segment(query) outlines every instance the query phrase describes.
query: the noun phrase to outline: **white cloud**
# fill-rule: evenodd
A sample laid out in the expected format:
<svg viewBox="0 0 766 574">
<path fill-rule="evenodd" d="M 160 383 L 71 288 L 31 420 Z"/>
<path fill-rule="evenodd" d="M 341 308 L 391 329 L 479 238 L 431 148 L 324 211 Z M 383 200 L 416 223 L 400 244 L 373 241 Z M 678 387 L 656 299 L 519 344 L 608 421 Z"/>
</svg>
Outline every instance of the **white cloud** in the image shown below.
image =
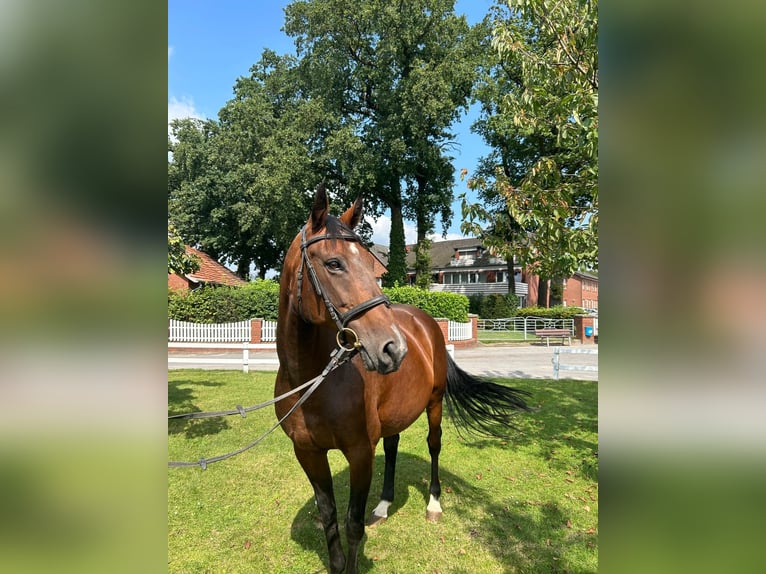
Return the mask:
<svg viewBox="0 0 766 574">
<path fill-rule="evenodd" d="M 174 52 L 174 47 L 170 45 L 168 45 L 168 60 L 170 59 Z"/>
<path fill-rule="evenodd" d="M 428 236 L 431 241 L 434 242 L 448 241 L 451 240 L 464 239 L 468 237 L 458 233 L 447 233 L 446 237 L 442 237 L 442 235 L 433 233 Z"/>
</svg>

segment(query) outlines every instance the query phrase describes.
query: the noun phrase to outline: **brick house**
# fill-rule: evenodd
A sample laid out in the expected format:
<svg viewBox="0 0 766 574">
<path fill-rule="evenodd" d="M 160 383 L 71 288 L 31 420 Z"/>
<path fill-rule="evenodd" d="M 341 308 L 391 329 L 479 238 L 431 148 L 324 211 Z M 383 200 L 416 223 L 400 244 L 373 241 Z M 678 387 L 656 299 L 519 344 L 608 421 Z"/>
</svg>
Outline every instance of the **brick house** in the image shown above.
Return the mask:
<svg viewBox="0 0 766 574">
<path fill-rule="evenodd" d="M 430 290 L 456 292 L 468 295 L 477 293 L 486 294 L 497 293 L 504 294 L 508 292 L 508 265 L 504 258 L 492 255 L 477 238 L 464 238 L 456 240 L 437 241 L 433 242 L 430 250 L 432 278 Z M 598 277 L 589 273 L 577 272 L 564 281 L 563 304 L 567 306 L 579 306 L 585 309 L 598 309 Z M 514 265 L 515 292 L 522 307 L 538 305 L 538 291 L 539 277 L 518 265 Z M 412 285 L 415 280 L 415 245 L 408 245 L 406 259 L 408 280 Z"/>
<path fill-rule="evenodd" d="M 200 259 L 200 269 L 195 273 L 182 276 L 175 274 L 168 274 L 168 287 L 175 290 L 186 291 L 194 290 L 206 284 L 215 285 L 229 285 L 234 286 L 247 284 L 247 281 L 241 278 L 233 272 L 213 259 L 205 253 L 189 246 L 185 246 L 186 254 L 195 255 Z"/>
</svg>

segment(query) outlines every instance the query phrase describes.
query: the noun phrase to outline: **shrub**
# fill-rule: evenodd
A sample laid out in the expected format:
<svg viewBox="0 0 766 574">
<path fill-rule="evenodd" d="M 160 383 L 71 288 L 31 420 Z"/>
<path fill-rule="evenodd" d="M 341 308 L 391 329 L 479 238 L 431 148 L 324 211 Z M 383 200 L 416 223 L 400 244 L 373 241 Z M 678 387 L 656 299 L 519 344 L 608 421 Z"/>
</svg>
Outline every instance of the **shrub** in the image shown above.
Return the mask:
<svg viewBox="0 0 766 574">
<path fill-rule="evenodd" d="M 505 295 L 497 294 L 489 294 L 482 299 L 479 316 L 484 319 L 491 319 L 512 317 L 516 315 L 518 304 L 518 299 L 516 295 L 510 294 Z"/>
<path fill-rule="evenodd" d="M 395 303 L 408 304 L 419 308 L 435 318 L 445 318 L 458 322 L 468 322 L 469 299 L 464 295 L 445 292 L 433 292 L 413 287 L 402 287 L 396 286 L 383 288 L 383 292 Z"/>
<path fill-rule="evenodd" d="M 557 318 L 568 319 L 584 313 L 583 309 L 579 307 L 573 307 L 555 306 L 550 308 L 536 307 L 526 307 L 518 309 L 517 316 L 533 316 L 547 318 Z"/>
<path fill-rule="evenodd" d="M 202 323 L 218 323 L 240 321 L 255 318 L 261 318 L 276 321 L 278 313 L 279 284 L 271 280 L 257 280 L 242 286 L 205 286 L 190 292 L 178 292 L 168 289 L 168 317 L 179 320 Z"/>
</svg>

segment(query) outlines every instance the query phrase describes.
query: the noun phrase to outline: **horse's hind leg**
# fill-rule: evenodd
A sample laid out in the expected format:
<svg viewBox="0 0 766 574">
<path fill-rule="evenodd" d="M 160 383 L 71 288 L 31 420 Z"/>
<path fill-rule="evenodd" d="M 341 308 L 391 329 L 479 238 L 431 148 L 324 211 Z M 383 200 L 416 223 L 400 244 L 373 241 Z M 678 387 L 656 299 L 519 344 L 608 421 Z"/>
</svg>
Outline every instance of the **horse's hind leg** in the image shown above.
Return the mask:
<svg viewBox="0 0 766 574">
<path fill-rule="evenodd" d="M 388 510 L 394 499 L 395 468 L 400 436 L 401 435 L 397 434 L 384 438 L 385 470 L 383 486 L 380 501 L 372 513 L 367 525 L 374 526 L 386 520 L 388 516 Z"/>
<path fill-rule="evenodd" d="M 442 403 L 441 400 L 428 405 L 427 414 L 429 429 L 427 440 L 431 459 L 431 477 L 429 489 L 429 501 L 427 507 L 426 518 L 430 521 L 435 522 L 440 520 L 442 515 L 442 509 L 439 501 L 441 493 L 439 474 L 439 457 L 441 449 L 441 441 L 442 431 L 441 427 L 442 415 Z"/>
<path fill-rule="evenodd" d="M 326 452 L 304 450 L 295 448 L 295 453 L 297 458 L 304 470 L 314 490 L 317 505 L 320 513 L 328 548 L 331 574 L 339 574 L 343 572 L 346 562 L 340 540 L 335 499 L 333 491 L 332 476 Z"/>
</svg>

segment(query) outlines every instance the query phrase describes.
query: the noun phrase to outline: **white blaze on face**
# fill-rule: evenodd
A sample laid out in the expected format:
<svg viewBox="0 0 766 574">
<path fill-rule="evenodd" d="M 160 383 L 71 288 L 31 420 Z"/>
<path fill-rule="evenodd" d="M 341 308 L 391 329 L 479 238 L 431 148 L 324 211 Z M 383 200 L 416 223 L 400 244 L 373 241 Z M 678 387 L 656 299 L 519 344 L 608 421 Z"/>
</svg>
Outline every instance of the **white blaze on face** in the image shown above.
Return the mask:
<svg viewBox="0 0 766 574">
<path fill-rule="evenodd" d="M 350 243 L 349 245 L 349 249 L 353 255 L 357 256 L 359 253 L 357 246 L 353 243 Z"/>
</svg>

